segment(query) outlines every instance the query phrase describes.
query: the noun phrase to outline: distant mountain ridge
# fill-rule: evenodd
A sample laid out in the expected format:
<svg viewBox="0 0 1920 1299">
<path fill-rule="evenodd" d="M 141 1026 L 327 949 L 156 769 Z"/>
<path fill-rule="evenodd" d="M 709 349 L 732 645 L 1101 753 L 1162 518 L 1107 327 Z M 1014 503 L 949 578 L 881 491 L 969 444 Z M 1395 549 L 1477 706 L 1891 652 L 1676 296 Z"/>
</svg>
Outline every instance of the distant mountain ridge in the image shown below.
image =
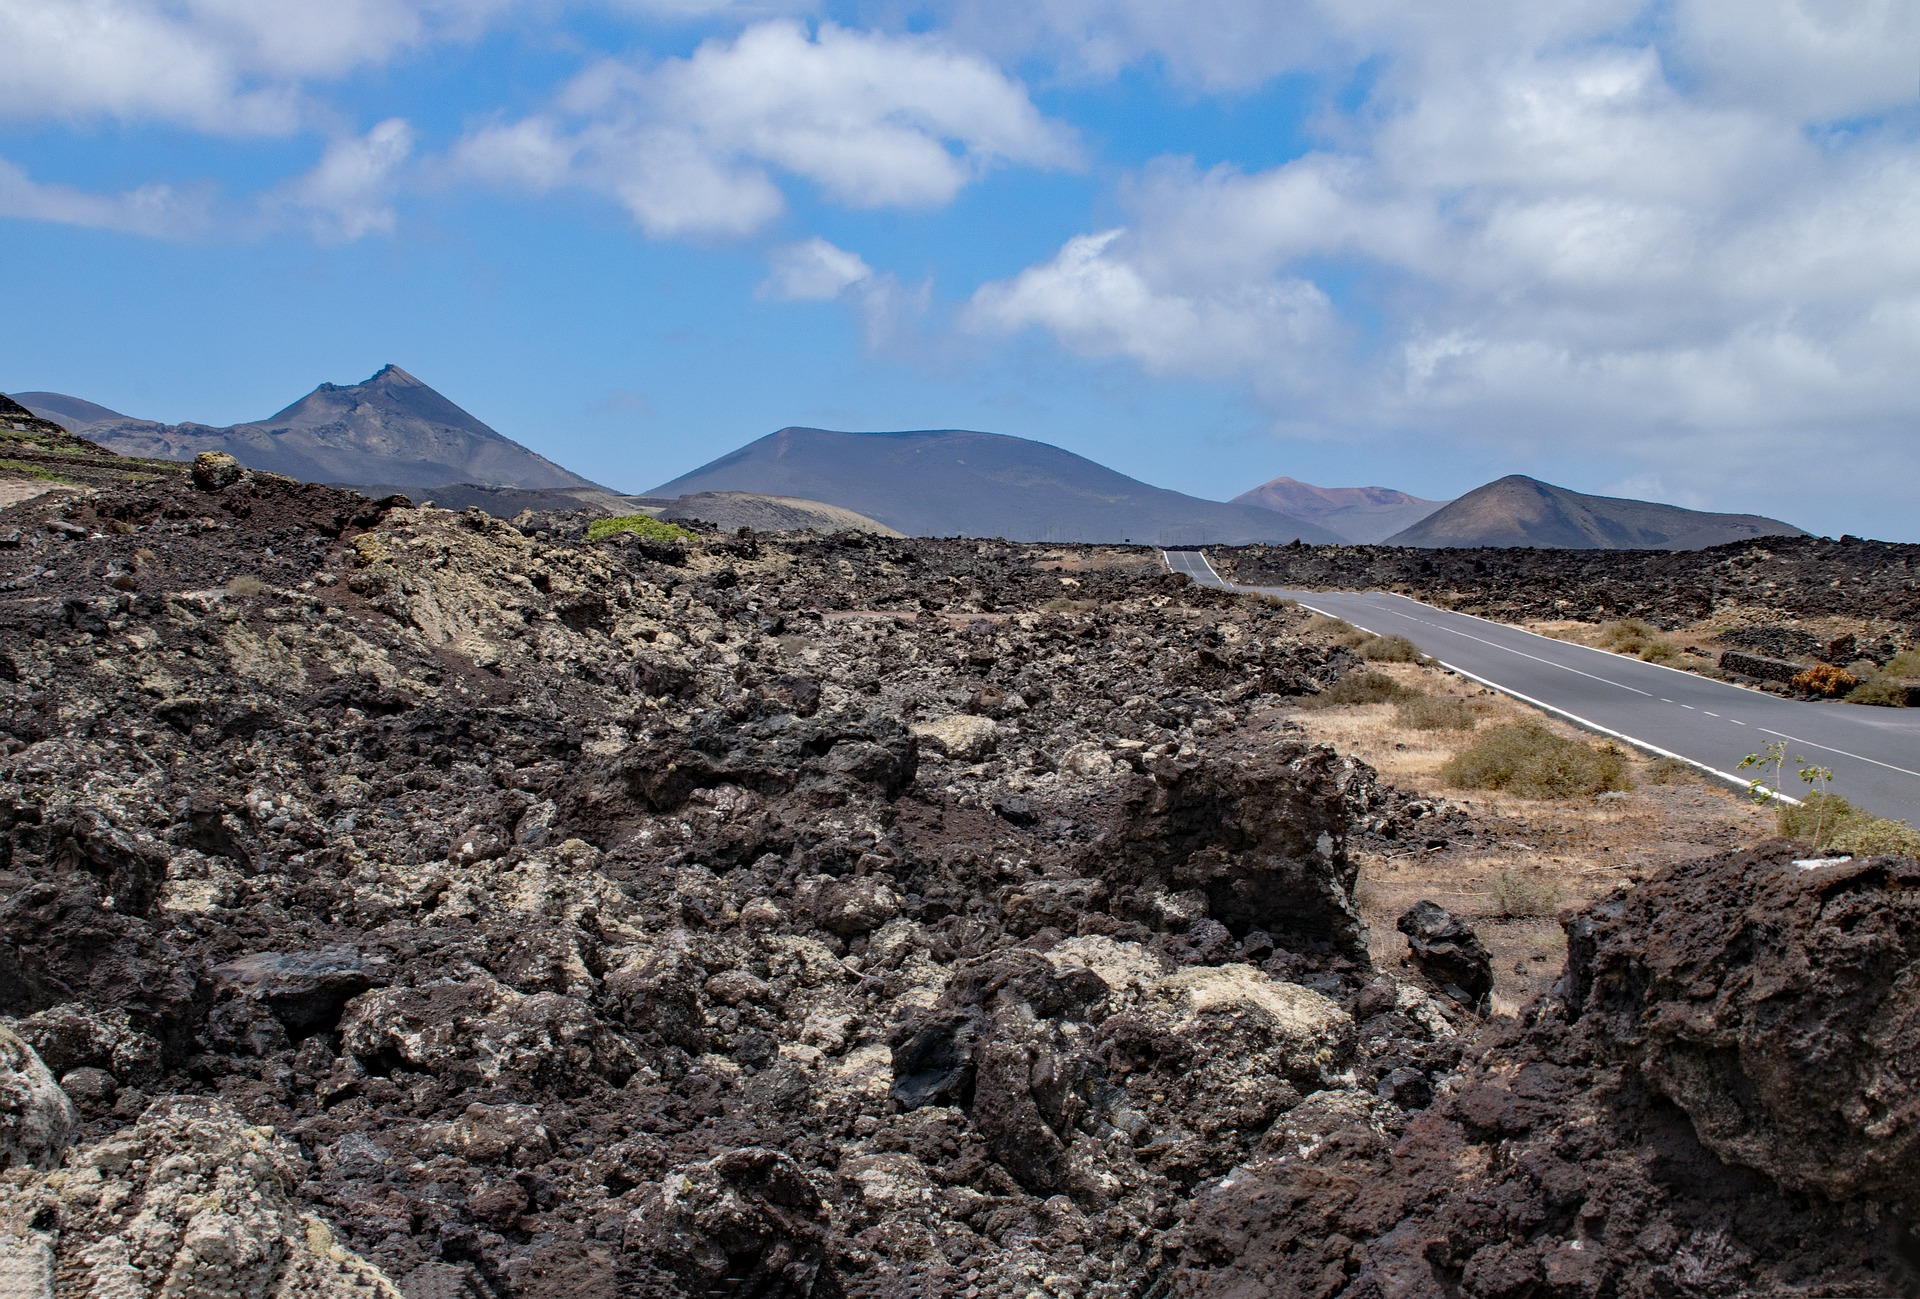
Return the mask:
<svg viewBox="0 0 1920 1299">
<path fill-rule="evenodd" d="M 182 460 L 208 450 L 229 452 L 247 467 L 312 481 L 349 484 L 391 484 L 416 490 L 467 482 L 526 489 L 605 489 L 500 434 L 407 372 L 390 363 L 362 384 L 324 384 L 268 419 L 226 427 L 187 423 L 172 425 L 127 417 L 90 402 L 57 393 L 22 393 L 24 405 L 123 455 Z M 78 418 L 102 410 L 106 416 L 81 424 Z"/>
<path fill-rule="evenodd" d="M 1447 502 L 1416 497 L 1399 490 L 1376 486 L 1353 488 L 1326 488 L 1282 476 L 1231 499 L 1231 503 L 1259 506 L 1318 523 L 1355 542 L 1370 544 L 1408 527 L 1443 507 Z"/>
<path fill-rule="evenodd" d="M 866 434 L 789 426 L 651 490 L 650 497 L 734 491 L 806 498 L 854 510 L 911 536 L 996 536 L 1017 541 L 1131 542 L 1164 545 L 1303 541 L 1332 544 L 1341 538 L 1321 525 L 1257 506 L 1209 501 L 1150 485 L 1065 450 L 1028 439 L 966 430 L 929 430 Z"/>
<path fill-rule="evenodd" d="M 1383 544 L 1427 548 L 1464 547 L 1525 547 L 1583 549 L 1693 550 L 1763 536 L 1805 536 L 1805 531 L 1782 521 L 1758 515 L 1711 513 L 1647 501 L 1586 495 L 1520 475 L 1510 475 L 1471 491 L 1406 529 L 1387 538 Z"/>
</svg>

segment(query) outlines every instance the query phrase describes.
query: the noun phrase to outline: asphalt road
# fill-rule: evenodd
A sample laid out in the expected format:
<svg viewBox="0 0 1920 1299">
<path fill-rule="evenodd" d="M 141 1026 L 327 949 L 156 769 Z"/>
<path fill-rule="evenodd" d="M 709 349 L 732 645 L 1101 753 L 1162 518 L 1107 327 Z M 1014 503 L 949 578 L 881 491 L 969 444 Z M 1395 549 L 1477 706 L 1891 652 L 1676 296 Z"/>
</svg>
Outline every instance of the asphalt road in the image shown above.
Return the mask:
<svg viewBox="0 0 1920 1299">
<path fill-rule="evenodd" d="M 1790 700 L 1431 606 L 1402 596 L 1376 592 L 1339 593 L 1242 586 L 1222 581 L 1200 550 L 1163 551 L 1168 567 L 1207 585 L 1281 596 L 1379 635 L 1403 634 L 1429 655 L 1460 674 L 1583 726 L 1654 753 L 1681 759 L 1739 785 L 1754 772 L 1739 772 L 1739 761 L 1777 738 L 1787 740 L 1789 760 L 1782 795 L 1804 794 L 1791 761 L 1796 756 L 1834 771 L 1832 790 L 1873 814 L 1920 824 L 1920 709 L 1895 709 Z"/>
</svg>

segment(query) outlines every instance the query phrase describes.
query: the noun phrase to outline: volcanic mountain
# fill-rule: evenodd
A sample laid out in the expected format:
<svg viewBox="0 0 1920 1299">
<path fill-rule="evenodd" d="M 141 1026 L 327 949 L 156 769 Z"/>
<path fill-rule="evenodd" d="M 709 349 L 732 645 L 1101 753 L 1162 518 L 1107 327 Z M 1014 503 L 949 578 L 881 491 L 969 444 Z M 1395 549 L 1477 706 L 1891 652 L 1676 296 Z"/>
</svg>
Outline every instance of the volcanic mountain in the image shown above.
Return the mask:
<svg viewBox="0 0 1920 1299">
<path fill-rule="evenodd" d="M 327 383 L 268 419 L 222 428 L 193 423 L 172 425 L 127 417 L 83 400 L 56 393 L 21 393 L 22 404 L 106 447 L 129 456 L 183 460 L 208 449 L 228 452 L 249 467 L 307 480 L 343 484 L 385 484 L 414 489 L 458 483 L 480 483 L 514 488 L 607 490 L 503 436 L 404 370 L 389 364 L 363 383 L 343 386 Z"/>
<path fill-rule="evenodd" d="M 1693 550 L 1761 536 L 1805 536 L 1804 530 L 1778 520 L 1757 515 L 1710 513 L 1646 501 L 1586 495 L 1520 475 L 1509 475 L 1465 494 L 1415 524 L 1387 538 L 1385 544 L 1415 547 L 1524 547 L 1590 549 Z"/>
<path fill-rule="evenodd" d="M 1373 486 L 1354 488 L 1325 488 L 1283 476 L 1233 498 L 1230 503 L 1259 506 L 1322 525 L 1357 543 L 1375 543 L 1418 522 L 1448 503 L 1423 499 L 1395 489 Z"/>
<path fill-rule="evenodd" d="M 1057 447 L 1012 436 L 957 430 L 860 433 L 789 426 L 652 490 L 655 498 L 702 492 L 740 491 L 807 498 L 855 510 L 909 535 L 996 537 L 1020 541 L 1131 542 L 1162 545 L 1304 541 L 1330 544 L 1341 539 L 1322 525 L 1254 505 L 1209 501 L 1149 485 Z"/>
</svg>

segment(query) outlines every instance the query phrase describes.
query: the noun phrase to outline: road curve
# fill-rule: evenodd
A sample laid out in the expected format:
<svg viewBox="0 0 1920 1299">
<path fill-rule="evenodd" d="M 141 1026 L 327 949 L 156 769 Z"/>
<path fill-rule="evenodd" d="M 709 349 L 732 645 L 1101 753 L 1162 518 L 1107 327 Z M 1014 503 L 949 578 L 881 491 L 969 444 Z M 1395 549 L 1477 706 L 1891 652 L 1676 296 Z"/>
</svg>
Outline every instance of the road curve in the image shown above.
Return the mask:
<svg viewBox="0 0 1920 1299">
<path fill-rule="evenodd" d="M 1313 611 L 1341 618 L 1373 634 L 1403 634 L 1445 666 L 1471 679 L 1643 750 L 1680 759 L 1736 785 L 1744 782 L 1739 760 L 1777 738 L 1789 742 L 1788 753 L 1834 771 L 1832 790 L 1876 815 L 1920 824 L 1920 709 L 1892 709 L 1790 700 L 1439 608 L 1398 595 L 1376 592 L 1325 592 L 1235 585 L 1220 578 L 1200 550 L 1163 550 L 1166 566 L 1209 586 L 1291 598 Z M 1801 793 L 1789 762 L 1785 794 Z"/>
</svg>

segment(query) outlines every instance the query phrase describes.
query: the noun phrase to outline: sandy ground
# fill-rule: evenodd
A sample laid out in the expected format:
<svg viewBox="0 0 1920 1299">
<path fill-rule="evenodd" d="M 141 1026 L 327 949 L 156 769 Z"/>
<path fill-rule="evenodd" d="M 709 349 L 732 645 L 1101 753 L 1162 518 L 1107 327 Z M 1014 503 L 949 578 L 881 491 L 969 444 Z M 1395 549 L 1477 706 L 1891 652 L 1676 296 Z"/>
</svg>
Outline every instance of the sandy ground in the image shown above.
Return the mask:
<svg viewBox="0 0 1920 1299">
<path fill-rule="evenodd" d="M 5 508 L 45 494 L 50 491 L 68 491 L 73 490 L 64 484 L 34 478 L 0 478 L 0 508 Z"/>
<path fill-rule="evenodd" d="M 1475 833 L 1436 849 L 1417 842 L 1386 852 L 1362 853 L 1360 895 L 1376 963 L 1394 969 L 1405 959 L 1406 943 L 1394 923 L 1411 904 L 1427 898 L 1470 920 L 1495 957 L 1495 1012 L 1510 1012 L 1550 987 L 1561 967 L 1565 944 L 1556 914 L 1639 881 L 1672 862 L 1739 848 L 1773 836 L 1773 816 L 1730 789 L 1634 756 L 1632 790 L 1596 798 L 1541 800 L 1444 786 L 1438 772 L 1453 752 L 1471 742 L 1473 731 L 1415 731 L 1398 726 L 1392 703 L 1316 710 L 1286 709 L 1275 713 L 1312 737 L 1374 765 L 1387 782 L 1425 797 L 1441 799 L 1470 813 Z M 1374 666 L 1427 694 L 1463 697 L 1481 714 L 1480 727 L 1524 719 L 1542 721 L 1561 734 L 1594 743 L 1594 737 L 1440 669 L 1403 665 Z"/>
</svg>

